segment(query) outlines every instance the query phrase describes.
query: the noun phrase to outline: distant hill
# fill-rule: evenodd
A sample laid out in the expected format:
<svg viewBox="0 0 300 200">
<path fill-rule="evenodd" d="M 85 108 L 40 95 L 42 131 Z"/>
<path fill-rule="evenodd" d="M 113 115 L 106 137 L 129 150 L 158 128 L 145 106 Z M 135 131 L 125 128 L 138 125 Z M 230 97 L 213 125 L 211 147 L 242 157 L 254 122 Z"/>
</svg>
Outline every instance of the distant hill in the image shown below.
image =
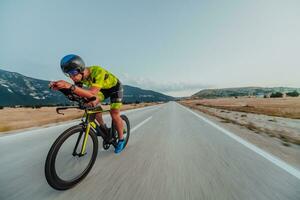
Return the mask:
<svg viewBox="0 0 300 200">
<path fill-rule="evenodd" d="M 175 98 L 170 96 L 165 95 L 151 90 L 144 90 L 137 87 L 130 86 L 128 85 L 124 85 L 124 102 L 134 102 L 138 101 L 139 102 L 154 102 L 161 101 L 165 102 L 166 101 L 170 101 L 175 100 Z"/>
<path fill-rule="evenodd" d="M 300 88 L 280 87 L 264 88 L 266 87 L 241 87 L 239 88 L 234 88 L 214 89 L 205 89 L 200 91 L 193 95 L 191 96 L 193 97 L 206 98 L 217 98 L 226 97 L 245 96 L 262 96 L 267 95 L 271 93 L 278 92 L 284 93 L 296 91 L 300 92 Z"/>
<path fill-rule="evenodd" d="M 24 76 L 18 73 L 6 71 L 0 69 L 0 106 L 8 106 L 23 105 L 27 106 L 42 105 L 48 105 L 69 104 L 70 102 L 59 92 L 50 90 L 48 87 L 49 81 L 45 80 L 41 80 L 29 77 Z M 145 102 L 170 101 L 176 98 L 169 96 L 156 92 L 149 90 L 145 90 L 135 87 L 124 85 L 124 102 L 128 103 L 135 102 Z"/>
</svg>

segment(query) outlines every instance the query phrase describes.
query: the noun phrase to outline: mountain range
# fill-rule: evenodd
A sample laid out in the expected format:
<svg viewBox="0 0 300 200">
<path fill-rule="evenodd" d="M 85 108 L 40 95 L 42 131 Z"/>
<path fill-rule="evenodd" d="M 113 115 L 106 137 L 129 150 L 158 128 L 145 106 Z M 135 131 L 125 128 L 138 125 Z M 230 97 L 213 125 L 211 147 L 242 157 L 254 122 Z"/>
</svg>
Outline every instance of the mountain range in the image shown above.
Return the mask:
<svg viewBox="0 0 300 200">
<path fill-rule="evenodd" d="M 14 106 L 18 105 L 22 106 L 59 105 L 65 105 L 71 103 L 66 97 L 59 92 L 50 90 L 48 87 L 50 81 L 31 78 L 15 72 L 11 72 L 0 69 L 0 106 Z M 287 93 L 296 91 L 300 94 L 300 88 L 282 87 L 274 87 L 270 88 L 262 87 L 240 87 L 238 88 L 208 89 L 201 90 L 190 97 L 194 98 L 214 98 L 227 97 L 250 96 L 258 96 L 262 97 L 275 92 Z M 140 88 L 127 85 L 124 85 L 124 95 L 123 102 L 126 103 L 149 102 L 165 102 L 179 99 L 150 90 L 145 90 Z"/>
<path fill-rule="evenodd" d="M 46 80 L 42 80 L 29 77 L 23 75 L 15 72 L 11 72 L 0 69 L 0 106 L 13 106 L 20 105 L 24 106 L 47 105 L 53 105 L 70 104 L 70 101 L 63 95 L 59 92 L 50 90 L 48 87 L 50 81 Z M 128 85 L 124 85 L 124 97 L 123 101 L 126 103 L 141 102 L 154 102 L 163 101 L 163 102 L 175 100 L 175 98 L 170 96 L 165 95 L 154 91 L 148 90 L 144 90 L 137 87 L 133 87 Z"/>
<path fill-rule="evenodd" d="M 264 95 L 268 95 L 272 93 L 278 92 L 285 93 L 297 91 L 299 94 L 300 92 L 300 88 L 282 87 L 269 87 L 271 88 L 265 87 L 242 87 L 238 88 L 233 88 L 213 89 L 205 89 L 198 92 L 191 96 L 192 97 L 205 98 L 212 98 L 229 97 L 248 96 L 258 96 L 263 97 Z"/>
</svg>

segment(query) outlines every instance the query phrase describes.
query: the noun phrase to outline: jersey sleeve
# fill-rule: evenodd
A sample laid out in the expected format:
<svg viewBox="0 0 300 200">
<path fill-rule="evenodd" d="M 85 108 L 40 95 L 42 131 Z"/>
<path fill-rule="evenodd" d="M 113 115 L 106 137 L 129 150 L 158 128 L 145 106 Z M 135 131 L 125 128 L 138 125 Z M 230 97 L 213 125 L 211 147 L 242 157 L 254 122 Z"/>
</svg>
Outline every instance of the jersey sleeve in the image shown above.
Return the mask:
<svg viewBox="0 0 300 200">
<path fill-rule="evenodd" d="M 94 71 L 92 75 L 92 82 L 91 86 L 93 87 L 97 87 L 101 89 L 103 86 L 106 72 L 105 71 L 105 70 L 98 68 L 96 68 L 98 69 Z"/>
</svg>

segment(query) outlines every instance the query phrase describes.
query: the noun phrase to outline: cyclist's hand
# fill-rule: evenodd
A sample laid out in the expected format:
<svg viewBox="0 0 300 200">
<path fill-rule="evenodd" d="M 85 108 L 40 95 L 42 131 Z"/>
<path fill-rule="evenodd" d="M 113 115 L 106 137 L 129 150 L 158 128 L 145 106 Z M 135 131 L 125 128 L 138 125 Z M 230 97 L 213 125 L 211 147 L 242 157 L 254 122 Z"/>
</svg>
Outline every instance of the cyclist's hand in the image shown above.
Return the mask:
<svg viewBox="0 0 300 200">
<path fill-rule="evenodd" d="M 54 90 L 67 89 L 68 89 L 73 85 L 63 80 L 59 80 L 59 81 L 50 82 L 49 87 Z"/>
<path fill-rule="evenodd" d="M 56 81 L 51 81 L 48 86 L 49 88 L 54 90 L 58 90 L 56 86 Z"/>
<path fill-rule="evenodd" d="M 94 107 L 100 103 L 100 99 L 96 96 L 95 97 L 96 99 L 95 100 L 88 103 L 86 105 Z"/>
</svg>

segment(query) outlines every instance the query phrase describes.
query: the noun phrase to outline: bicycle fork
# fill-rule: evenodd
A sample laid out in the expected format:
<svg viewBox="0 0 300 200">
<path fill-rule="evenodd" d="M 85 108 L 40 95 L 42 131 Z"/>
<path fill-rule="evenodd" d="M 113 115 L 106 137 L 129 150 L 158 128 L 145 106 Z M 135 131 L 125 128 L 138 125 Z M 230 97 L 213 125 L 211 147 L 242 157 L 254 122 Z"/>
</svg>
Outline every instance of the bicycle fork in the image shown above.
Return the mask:
<svg viewBox="0 0 300 200">
<path fill-rule="evenodd" d="M 83 133 L 83 131 L 80 132 L 76 142 L 76 144 L 73 151 L 72 155 L 75 156 L 81 157 L 85 155 L 86 155 L 86 147 L 88 136 L 90 131 L 91 125 L 92 124 L 88 123 L 85 129 L 86 130 L 84 134 Z M 84 136 L 84 140 L 83 140 L 80 153 L 77 153 L 77 149 L 83 135 L 85 135 Z"/>
</svg>

